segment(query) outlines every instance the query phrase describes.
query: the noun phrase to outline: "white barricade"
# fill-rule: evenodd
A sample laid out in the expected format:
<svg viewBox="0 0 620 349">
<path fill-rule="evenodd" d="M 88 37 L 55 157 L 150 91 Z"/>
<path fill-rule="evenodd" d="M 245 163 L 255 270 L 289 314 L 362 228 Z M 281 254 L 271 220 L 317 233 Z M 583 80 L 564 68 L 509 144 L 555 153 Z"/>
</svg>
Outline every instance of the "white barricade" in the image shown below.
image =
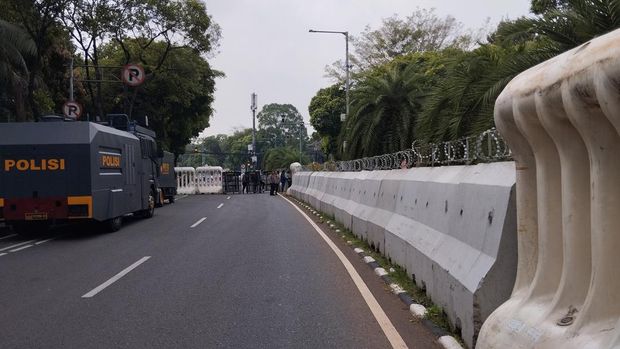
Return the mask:
<svg viewBox="0 0 620 349">
<path fill-rule="evenodd" d="M 518 258 L 517 280 L 511 297 L 488 318 L 480 332 L 477 349 L 509 348 L 529 348 L 608 349 L 620 347 L 620 279 L 617 274 L 620 263 L 620 184 L 620 92 L 619 88 L 620 66 L 620 30 L 616 30 L 525 71 L 512 80 L 497 99 L 495 107 L 495 120 L 498 129 L 510 147 L 516 162 L 517 180 Z"/>
<path fill-rule="evenodd" d="M 196 170 L 191 167 L 175 167 L 175 171 L 177 180 L 177 194 L 196 194 L 196 185 L 195 181 L 196 175 Z"/>
<path fill-rule="evenodd" d="M 491 312 L 509 297 L 514 282 L 516 270 L 516 231 L 514 201 L 515 166 L 512 161 L 468 166 L 453 166 L 382 171 L 340 172 L 295 172 L 289 193 L 328 214 L 335 216 L 337 220 L 402 267 L 415 278 L 416 283 L 426 289 L 428 294 L 446 313 L 453 326 L 461 329 L 463 338 L 469 347 L 473 347 L 478 329 Z"/>
<path fill-rule="evenodd" d="M 201 194 L 216 193 L 223 193 L 223 187 L 222 176 L 223 168 L 218 166 L 206 166 L 204 167 L 198 167 L 196 170 L 196 179 L 195 184 L 197 192 Z"/>
</svg>

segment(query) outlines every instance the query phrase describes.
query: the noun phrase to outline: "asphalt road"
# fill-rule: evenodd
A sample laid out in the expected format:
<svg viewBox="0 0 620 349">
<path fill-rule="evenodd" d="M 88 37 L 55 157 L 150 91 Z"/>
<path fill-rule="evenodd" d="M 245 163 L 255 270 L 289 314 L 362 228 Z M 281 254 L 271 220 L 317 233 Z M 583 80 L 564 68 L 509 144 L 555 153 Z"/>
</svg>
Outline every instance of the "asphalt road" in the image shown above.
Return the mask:
<svg viewBox="0 0 620 349">
<path fill-rule="evenodd" d="M 223 195 L 189 196 L 157 210 L 153 218 L 145 220 L 128 220 L 119 232 L 106 234 L 86 225 L 57 229 L 48 234 L 26 239 L 0 231 L 0 348 L 390 348 L 390 343 L 339 259 L 302 216 L 284 199 L 263 194 L 227 196 Z M 347 253 L 409 348 L 437 348 L 432 335 L 418 323 L 412 322 L 408 312 L 351 250 Z"/>
</svg>

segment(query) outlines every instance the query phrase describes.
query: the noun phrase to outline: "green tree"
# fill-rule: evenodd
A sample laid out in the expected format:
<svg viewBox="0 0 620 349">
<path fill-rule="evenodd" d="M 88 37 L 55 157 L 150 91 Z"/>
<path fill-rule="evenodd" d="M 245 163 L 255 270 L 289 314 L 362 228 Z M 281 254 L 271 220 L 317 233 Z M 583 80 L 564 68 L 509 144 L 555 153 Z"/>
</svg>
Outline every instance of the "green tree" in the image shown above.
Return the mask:
<svg viewBox="0 0 620 349">
<path fill-rule="evenodd" d="M 14 111 L 17 121 L 31 120 L 40 116 L 44 113 L 50 113 L 60 108 L 67 98 L 66 67 L 72 46 L 69 40 L 69 35 L 60 23 L 61 12 L 69 0 L 33 0 L 29 1 L 17 0 L 6 0 L 0 4 L 0 12 L 5 20 L 18 25 L 26 33 L 28 38 L 23 40 L 23 44 L 32 45 L 36 48 L 26 60 L 28 71 L 25 84 L 19 83 L 26 91 L 25 98 L 18 96 L 13 96 L 15 100 L 19 101 Z M 14 93 L 22 93 L 18 88 Z"/>
<path fill-rule="evenodd" d="M 252 129 L 243 129 L 237 130 L 231 135 L 225 138 L 223 148 L 227 154 L 227 156 L 224 167 L 234 170 L 239 170 L 242 164 L 249 165 L 250 163 L 250 155 L 247 146 L 252 143 Z"/>
<path fill-rule="evenodd" d="M 204 4 L 197 0 L 152 1 L 148 0 L 122 0 L 118 1 L 102 0 L 72 0 L 66 7 L 62 17 L 66 27 L 70 29 L 74 40 L 80 48 L 84 65 L 89 67 L 85 69 L 86 89 L 90 97 L 90 107 L 99 115 L 104 115 L 102 85 L 100 81 L 105 77 L 101 62 L 101 47 L 112 41 L 123 51 L 123 64 L 132 63 L 139 63 L 145 66 L 147 80 L 162 68 L 171 52 L 178 49 L 191 49 L 197 54 L 207 55 L 218 42 L 220 33 L 218 25 L 213 24 Z M 130 93 L 125 94 L 123 111 L 131 116 L 140 88 L 136 88 Z M 155 57 L 152 52 L 158 53 Z"/>
<path fill-rule="evenodd" d="M 299 162 L 299 152 L 295 148 L 289 147 L 279 147 L 275 148 L 269 149 L 265 155 L 263 164 L 263 168 L 267 170 L 288 169 L 291 163 L 295 162 Z M 302 158 L 302 163 L 305 163 L 309 162 L 307 156 L 303 155 Z"/>
<path fill-rule="evenodd" d="M 566 7 L 568 0 L 532 0 L 530 10 L 535 14 L 542 14 L 552 10 L 558 10 Z"/>
<path fill-rule="evenodd" d="M 351 38 L 354 53 L 349 56 L 354 75 L 385 64 L 398 57 L 417 52 L 438 51 L 448 47 L 465 49 L 471 47 L 483 39 L 486 29 L 482 28 L 476 31 L 464 31 L 461 23 L 451 16 L 440 17 L 435 14 L 434 9 L 418 9 L 409 16 L 402 18 L 396 15 L 383 19 L 379 28 L 374 29 L 367 25 L 362 33 Z M 326 68 L 327 74 L 339 81 L 344 81 L 345 64 L 340 60 Z"/>
<path fill-rule="evenodd" d="M 15 114 L 19 119 L 25 119 L 25 105 L 24 101 L 27 94 L 27 87 L 29 79 L 29 72 L 27 60 L 31 59 L 36 56 L 36 46 L 24 30 L 17 26 L 0 19 L 0 79 L 3 83 L 0 87 L 0 94 L 1 106 L 0 113 L 7 118 L 4 120 L 9 120 L 11 114 Z"/>
<path fill-rule="evenodd" d="M 136 93 L 132 98 L 134 107 L 138 115 L 145 115 L 149 117 L 150 126 L 157 132 L 159 141 L 168 149 L 176 154 L 183 153 L 185 145 L 201 131 L 209 125 L 209 119 L 213 112 L 212 107 L 213 95 L 215 88 L 215 78 L 219 73 L 212 70 L 208 62 L 192 49 L 187 47 L 173 50 L 167 53 L 166 60 L 159 69 L 157 73 L 152 75 L 140 88 L 140 93 Z M 100 48 L 100 62 L 109 65 L 119 65 L 124 58 L 125 49 L 132 55 L 142 54 L 144 60 L 153 60 L 162 55 L 167 48 L 167 42 L 153 42 L 147 51 L 143 51 L 137 40 L 127 40 L 122 50 L 119 44 L 112 43 Z M 123 96 L 127 93 L 126 87 L 115 84 L 109 84 L 102 89 L 103 95 L 107 97 L 102 100 L 102 107 L 110 111 L 123 112 L 126 105 Z"/>
<path fill-rule="evenodd" d="M 272 103 L 265 105 L 257 115 L 259 133 L 261 133 L 263 140 L 269 143 L 273 147 L 289 146 L 294 147 L 299 145 L 300 133 L 301 135 L 303 148 L 307 142 L 307 130 L 303 122 L 303 117 L 293 105 Z"/>
<path fill-rule="evenodd" d="M 226 160 L 227 155 L 223 148 L 223 144 L 227 136 L 223 134 L 218 135 L 210 136 L 203 139 L 200 144 L 201 149 L 206 153 L 206 161 L 209 165 L 218 166 L 223 166 Z"/>
<path fill-rule="evenodd" d="M 340 115 L 345 112 L 346 108 L 345 93 L 341 84 L 336 84 L 326 88 L 320 89 L 312 99 L 309 106 L 310 122 L 316 131 L 320 142 L 322 151 L 326 154 L 333 155 L 338 151 L 338 137 L 340 133 L 342 124 Z"/>
<path fill-rule="evenodd" d="M 351 115 L 347 120 L 341 134 L 341 140 L 347 144 L 345 152 L 347 158 L 356 158 L 394 152 L 409 148 L 414 139 L 414 132 L 417 119 L 427 92 L 428 85 L 432 83 L 435 74 L 434 69 L 435 53 L 416 53 L 404 59 L 396 60 L 389 64 L 370 71 L 360 82 L 352 93 L 351 104 Z"/>
</svg>

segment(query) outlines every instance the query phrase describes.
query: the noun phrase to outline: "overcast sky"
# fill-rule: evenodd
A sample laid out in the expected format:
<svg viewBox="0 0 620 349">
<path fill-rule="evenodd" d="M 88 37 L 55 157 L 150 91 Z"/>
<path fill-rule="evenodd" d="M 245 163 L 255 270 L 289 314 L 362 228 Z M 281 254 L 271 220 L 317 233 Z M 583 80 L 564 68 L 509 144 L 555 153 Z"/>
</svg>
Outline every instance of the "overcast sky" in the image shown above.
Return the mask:
<svg viewBox="0 0 620 349">
<path fill-rule="evenodd" d="M 513 19 L 528 14 L 530 0 L 302 0 L 205 0 L 207 11 L 222 28 L 222 39 L 218 55 L 209 60 L 213 68 L 224 72 L 227 77 L 216 79 L 215 111 L 210 121 L 210 126 L 200 135 L 231 134 L 235 128 L 247 128 L 252 126 L 252 116 L 250 108 L 250 94 L 255 91 L 258 95 L 258 112 L 265 103 L 293 104 L 308 123 L 308 104 L 319 89 L 331 85 L 332 81 L 325 77 L 325 66 L 345 57 L 345 42 L 343 34 L 310 34 L 309 29 L 321 30 L 348 31 L 352 35 L 358 35 L 368 24 L 374 29 L 379 27 L 382 19 L 396 14 L 401 18 L 408 16 L 418 8 L 435 8 L 435 13 L 441 17 L 452 15 L 468 29 L 476 29 L 483 26 L 488 17 L 494 25 L 504 18 Z"/>
</svg>

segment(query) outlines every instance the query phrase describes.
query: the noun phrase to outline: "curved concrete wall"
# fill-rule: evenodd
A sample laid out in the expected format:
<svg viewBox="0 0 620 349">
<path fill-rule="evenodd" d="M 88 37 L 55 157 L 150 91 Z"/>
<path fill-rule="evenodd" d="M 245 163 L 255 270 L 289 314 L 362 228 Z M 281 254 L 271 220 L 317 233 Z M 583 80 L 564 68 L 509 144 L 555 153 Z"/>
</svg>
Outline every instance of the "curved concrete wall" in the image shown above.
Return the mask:
<svg viewBox="0 0 620 349">
<path fill-rule="evenodd" d="M 473 347 L 480 326 L 493 310 L 508 298 L 513 288 L 516 270 L 516 222 L 514 200 L 515 171 L 513 162 L 472 165 L 384 171 L 341 172 L 296 172 L 289 193 L 334 217 L 340 222 L 408 271 L 433 300 L 444 309 L 453 325 L 462 329 L 463 338 L 468 346 Z"/>
<path fill-rule="evenodd" d="M 620 263 L 620 215 L 618 211 L 620 200 L 620 160 L 620 29 L 593 40 L 524 72 L 511 81 L 496 101 L 495 112 L 496 125 L 513 151 L 517 172 L 519 251 L 517 281 L 511 298 L 489 317 L 480 334 L 479 348 L 620 348 L 620 279 L 617 274 Z"/>
</svg>

